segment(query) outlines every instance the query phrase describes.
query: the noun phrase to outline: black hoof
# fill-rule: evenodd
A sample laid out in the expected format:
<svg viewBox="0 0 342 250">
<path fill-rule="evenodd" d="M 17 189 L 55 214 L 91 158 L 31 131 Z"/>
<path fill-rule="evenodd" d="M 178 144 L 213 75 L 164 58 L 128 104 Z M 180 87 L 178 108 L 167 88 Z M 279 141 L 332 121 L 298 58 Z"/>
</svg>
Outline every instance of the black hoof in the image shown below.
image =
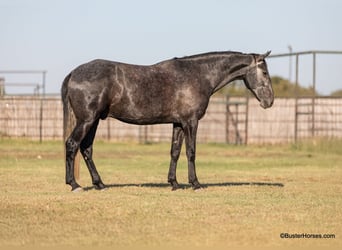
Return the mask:
<svg viewBox="0 0 342 250">
<path fill-rule="evenodd" d="M 201 184 L 197 181 L 193 182 L 191 182 L 191 183 L 193 190 L 201 190 L 202 188 Z"/>
<path fill-rule="evenodd" d="M 106 189 L 106 185 L 105 185 L 101 182 L 99 183 L 94 184 L 95 189 L 97 190 L 101 190 Z"/>
<path fill-rule="evenodd" d="M 169 181 L 169 183 L 170 183 L 172 187 L 172 191 L 175 191 L 180 188 L 180 186 L 176 180 L 172 180 L 174 181 Z"/>
</svg>

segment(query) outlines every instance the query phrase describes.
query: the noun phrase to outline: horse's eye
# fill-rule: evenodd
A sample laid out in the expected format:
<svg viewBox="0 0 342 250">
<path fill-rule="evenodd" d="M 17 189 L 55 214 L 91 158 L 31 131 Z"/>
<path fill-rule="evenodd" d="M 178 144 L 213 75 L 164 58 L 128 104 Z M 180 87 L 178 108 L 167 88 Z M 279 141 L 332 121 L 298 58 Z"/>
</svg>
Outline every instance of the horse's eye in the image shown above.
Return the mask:
<svg viewBox="0 0 342 250">
<path fill-rule="evenodd" d="M 267 72 L 265 71 L 263 71 L 263 75 L 266 76 L 267 76 Z"/>
</svg>

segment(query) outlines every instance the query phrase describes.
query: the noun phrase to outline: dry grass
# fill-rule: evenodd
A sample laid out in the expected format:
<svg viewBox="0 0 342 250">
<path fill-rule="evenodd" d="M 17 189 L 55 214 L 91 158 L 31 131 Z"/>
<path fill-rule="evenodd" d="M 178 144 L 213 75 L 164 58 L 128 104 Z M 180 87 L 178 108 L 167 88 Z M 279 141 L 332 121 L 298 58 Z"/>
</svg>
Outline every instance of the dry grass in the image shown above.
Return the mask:
<svg viewBox="0 0 342 250">
<path fill-rule="evenodd" d="M 64 168 L 62 147 L 60 142 L 47 142 L 42 144 L 21 140 L 0 139 L 0 247 L 9 246 L 123 246 L 257 246 L 342 246 L 342 181 L 342 143 L 338 141 L 328 141 L 320 140 L 297 145 L 236 147 L 224 145 L 198 145 L 197 167 L 199 179 L 206 188 L 196 193 L 187 184 L 187 170 L 184 154 L 180 160 L 178 172 L 178 180 L 184 184 L 184 189 L 173 192 L 166 182 L 169 158 L 169 145 L 165 144 L 141 145 L 137 144 L 119 144 L 96 142 L 95 159 L 104 182 L 112 186 L 105 191 L 97 191 L 90 188 L 90 178 L 84 165 L 81 171 L 81 185 L 89 187 L 89 191 L 76 194 L 70 192 L 69 187 L 64 184 Z M 280 239 L 280 233 L 306 233 L 335 234 L 335 239 Z"/>
</svg>

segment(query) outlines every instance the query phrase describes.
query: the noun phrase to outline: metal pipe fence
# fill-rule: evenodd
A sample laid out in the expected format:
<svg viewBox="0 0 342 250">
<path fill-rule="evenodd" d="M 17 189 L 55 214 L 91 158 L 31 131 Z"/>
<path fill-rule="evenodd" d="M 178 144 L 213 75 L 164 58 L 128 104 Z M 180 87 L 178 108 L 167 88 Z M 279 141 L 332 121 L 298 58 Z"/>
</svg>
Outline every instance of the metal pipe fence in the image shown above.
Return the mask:
<svg viewBox="0 0 342 250">
<path fill-rule="evenodd" d="M 306 119 L 310 120 L 311 124 L 311 136 L 315 136 L 317 131 L 321 129 L 315 129 L 316 123 L 316 110 L 315 112 L 316 104 L 316 89 L 317 85 L 316 80 L 317 70 L 317 55 L 342 55 L 342 51 L 316 50 L 312 50 L 308 51 L 295 52 L 287 53 L 270 55 L 269 58 L 276 58 L 289 57 L 290 59 L 295 55 L 295 91 L 294 95 L 295 101 L 295 116 L 294 129 L 295 133 L 294 138 L 295 141 L 301 137 L 299 134 L 302 130 L 299 124 L 301 120 Z M 311 99 L 307 99 L 303 102 L 299 100 L 300 98 L 298 90 L 299 88 L 299 75 L 300 71 L 299 66 L 299 60 L 300 56 L 304 56 L 307 55 L 312 55 L 312 90 L 313 88 Z M 291 71 L 291 62 L 289 71 Z M 289 77 L 291 77 L 291 73 L 290 73 Z M 306 107 L 302 107 L 303 104 Z M 306 111 L 301 111 L 304 109 Z"/>
<path fill-rule="evenodd" d="M 271 109 L 265 110 L 259 107 L 259 103 L 254 98 L 242 97 L 232 97 L 218 96 L 211 98 L 206 115 L 199 123 L 198 136 L 197 141 L 202 142 L 229 143 L 236 144 L 259 143 L 274 143 L 295 142 L 303 138 L 319 136 L 326 137 L 342 137 L 342 98 L 312 96 L 308 97 L 300 97 L 298 93 L 299 79 L 299 57 L 305 55 L 312 55 L 312 81 L 313 93 L 316 93 L 316 71 L 317 55 L 324 54 L 335 55 L 342 55 L 342 51 L 315 51 L 294 52 L 270 55 L 270 59 L 274 58 L 295 57 L 295 80 L 296 90 L 292 98 L 276 98 L 274 105 Z M 23 137 L 40 140 L 61 139 L 63 133 L 62 129 L 63 119 L 62 107 L 60 96 L 46 96 L 45 89 L 47 72 L 43 70 L 35 70 L 23 71 L 13 70 L 11 71 L 0 71 L 0 136 Z M 101 121 L 97 133 L 97 139 L 115 141 L 137 141 L 141 143 L 171 141 L 172 124 L 145 126 L 138 126 L 123 123 L 114 119 L 108 119 Z M 23 76 L 35 75 L 37 83 L 7 83 L 3 77 L 15 74 Z M 17 87 L 22 88 L 23 86 L 33 88 L 35 95 L 27 96 L 9 95 L 5 91 L 7 87 Z"/>
<path fill-rule="evenodd" d="M 227 143 L 236 144 L 279 143 L 293 142 L 303 138 L 318 137 L 327 137 L 342 138 L 342 98 L 322 97 L 316 97 L 314 103 L 315 107 L 312 111 L 311 98 L 276 98 L 273 108 L 265 110 L 261 108 L 258 101 L 253 98 L 249 99 L 244 97 L 229 97 L 220 96 L 211 98 L 206 115 L 199 123 L 198 136 L 198 142 Z M 44 98 L 32 96 L 28 97 L 17 97 L 12 96 L 0 98 L 0 137 L 23 137 L 38 140 L 62 140 L 63 119 L 62 104 L 59 96 Z M 150 142 L 171 142 L 172 128 L 171 124 L 140 126 L 123 123 L 117 120 L 109 118 L 100 122 L 96 139 L 114 141 L 134 141 L 143 143 Z M 302 115 L 296 118 L 296 113 L 314 113 L 315 119 L 308 115 Z"/>
</svg>

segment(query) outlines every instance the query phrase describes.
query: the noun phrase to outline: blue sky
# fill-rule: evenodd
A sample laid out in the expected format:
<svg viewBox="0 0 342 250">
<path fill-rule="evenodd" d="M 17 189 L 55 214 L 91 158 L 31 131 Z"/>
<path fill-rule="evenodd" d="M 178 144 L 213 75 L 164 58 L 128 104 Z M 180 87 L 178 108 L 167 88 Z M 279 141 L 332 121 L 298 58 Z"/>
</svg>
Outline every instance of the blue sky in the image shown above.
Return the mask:
<svg viewBox="0 0 342 250">
<path fill-rule="evenodd" d="M 64 77 L 74 68 L 80 64 L 96 58 L 100 58 L 137 64 L 152 64 L 169 58 L 205 52 L 230 50 L 261 53 L 271 50 L 273 54 L 288 52 L 288 45 L 292 46 L 294 51 L 313 50 L 342 50 L 342 0 L 289 0 L 285 1 L 269 0 L 248 1 L 198 0 L 137 0 L 113 1 L 105 0 L 94 1 L 80 0 L 0 0 L 0 70 L 47 70 L 47 93 L 58 93 Z M 342 89 L 342 55 L 334 56 L 317 56 L 317 81 L 318 89 L 323 95 L 337 89 Z M 268 59 L 270 75 L 289 76 L 289 59 Z M 305 57 L 300 60 L 300 84 L 307 86 L 312 84 L 311 57 Z M 15 76 L 5 75 L 7 81 L 19 81 Z M 35 81 L 34 76 L 27 76 L 27 81 Z"/>
</svg>

